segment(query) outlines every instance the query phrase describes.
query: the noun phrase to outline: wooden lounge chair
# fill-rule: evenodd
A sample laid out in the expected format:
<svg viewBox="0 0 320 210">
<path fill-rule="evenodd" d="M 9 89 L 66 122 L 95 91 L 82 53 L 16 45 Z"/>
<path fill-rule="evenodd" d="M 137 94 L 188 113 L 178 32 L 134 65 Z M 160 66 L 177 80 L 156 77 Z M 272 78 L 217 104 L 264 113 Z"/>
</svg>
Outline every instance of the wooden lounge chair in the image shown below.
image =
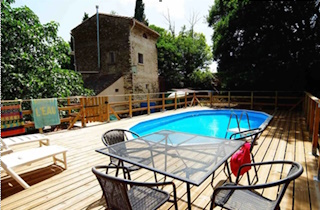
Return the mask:
<svg viewBox="0 0 320 210">
<path fill-rule="evenodd" d="M 268 162 L 254 163 L 242 165 L 239 169 L 238 175 L 235 183 L 226 183 L 221 186 L 216 187 L 212 196 L 212 200 L 210 208 L 211 209 L 216 206 L 222 207 L 226 209 L 245 210 L 252 209 L 271 210 L 280 209 L 280 203 L 284 195 L 287 188 L 291 181 L 296 179 L 303 173 L 303 169 L 302 165 L 296 162 L 290 161 L 270 161 Z M 262 166 L 269 165 L 269 167 L 276 164 L 287 165 L 292 165 L 286 177 L 276 181 L 269 183 L 243 186 L 238 184 L 239 176 L 241 169 L 247 166 Z M 279 192 L 275 200 L 271 200 L 265 197 L 255 190 L 269 188 L 271 187 L 279 187 Z"/>
<path fill-rule="evenodd" d="M 170 182 L 149 183 L 132 181 L 131 182 L 129 172 L 126 173 L 129 175 L 128 179 L 124 179 L 100 172 L 99 170 L 103 169 L 109 171 L 111 171 L 107 169 L 117 169 L 117 166 L 97 166 L 92 168 L 92 171 L 96 176 L 102 189 L 105 200 L 107 205 L 107 209 L 138 210 L 142 209 L 145 210 L 157 209 L 166 202 L 169 201 L 173 202 L 176 210 L 178 209 L 177 204 L 176 189 L 175 185 L 172 181 Z M 171 185 L 173 188 L 173 200 L 170 200 L 170 196 L 168 192 L 156 188 L 157 186 Z M 122 167 L 123 170 L 127 170 L 126 168 Z"/>
<path fill-rule="evenodd" d="M 1 138 L 2 142 L 3 145 L 5 149 L 9 149 L 10 146 L 34 142 L 36 142 L 38 141 L 40 146 L 44 145 L 48 146 L 49 144 L 49 138 L 46 136 L 42 134 L 27 134 L 29 135 L 14 136 L 16 137 Z"/>
<path fill-rule="evenodd" d="M 46 158 L 53 157 L 54 164 L 57 164 L 57 162 L 60 162 L 64 164 L 64 168 L 67 169 L 67 164 L 66 155 L 67 149 L 63 147 L 53 145 L 55 146 L 48 146 L 25 150 L 17 152 L 15 152 L 1 156 L 1 165 L 2 169 L 6 171 L 8 175 L 9 175 L 14 179 L 23 187 L 26 189 L 30 187 L 13 169 L 19 166 L 26 165 L 28 165 L 32 163 Z M 59 159 L 55 157 L 61 154 L 63 157 L 63 159 Z M 7 151 L 3 151 L 2 150 L 1 155 L 3 155 Z"/>
</svg>

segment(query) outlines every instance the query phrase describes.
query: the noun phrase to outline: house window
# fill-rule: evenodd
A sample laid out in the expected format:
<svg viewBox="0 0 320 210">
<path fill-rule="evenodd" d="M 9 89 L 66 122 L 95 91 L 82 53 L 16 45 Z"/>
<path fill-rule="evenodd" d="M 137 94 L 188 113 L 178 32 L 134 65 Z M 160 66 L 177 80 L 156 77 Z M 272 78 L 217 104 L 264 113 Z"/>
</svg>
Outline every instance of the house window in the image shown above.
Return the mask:
<svg viewBox="0 0 320 210">
<path fill-rule="evenodd" d="M 138 62 L 139 64 L 143 64 L 143 54 L 139 53 L 138 54 Z"/>
<path fill-rule="evenodd" d="M 115 52 L 109 52 L 108 57 L 108 63 L 110 64 L 114 64 L 116 61 Z"/>
<path fill-rule="evenodd" d="M 119 89 L 115 89 L 115 92 L 119 92 Z"/>
<path fill-rule="evenodd" d="M 148 38 L 146 33 L 143 33 L 143 36 L 146 40 Z"/>
</svg>

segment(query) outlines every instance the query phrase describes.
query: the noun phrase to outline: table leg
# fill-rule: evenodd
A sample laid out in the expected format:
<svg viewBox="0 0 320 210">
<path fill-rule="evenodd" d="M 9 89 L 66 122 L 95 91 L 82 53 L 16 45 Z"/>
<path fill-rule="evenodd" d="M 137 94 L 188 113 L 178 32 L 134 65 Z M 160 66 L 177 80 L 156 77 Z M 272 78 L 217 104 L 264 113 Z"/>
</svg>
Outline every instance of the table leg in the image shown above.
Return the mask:
<svg viewBox="0 0 320 210">
<path fill-rule="evenodd" d="M 191 210 L 191 199 L 190 184 L 189 183 L 185 183 L 187 184 L 187 195 L 188 205 L 188 209 Z"/>
</svg>

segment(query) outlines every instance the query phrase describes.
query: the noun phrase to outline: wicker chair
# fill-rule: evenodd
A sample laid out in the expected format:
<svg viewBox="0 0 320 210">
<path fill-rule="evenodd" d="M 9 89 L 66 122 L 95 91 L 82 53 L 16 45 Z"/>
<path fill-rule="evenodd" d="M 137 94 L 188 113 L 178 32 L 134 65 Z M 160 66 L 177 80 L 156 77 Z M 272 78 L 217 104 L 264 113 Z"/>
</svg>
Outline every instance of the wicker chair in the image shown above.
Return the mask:
<svg viewBox="0 0 320 210">
<path fill-rule="evenodd" d="M 97 169 L 106 169 L 106 171 L 111 171 L 107 169 L 113 169 L 118 167 L 112 166 L 97 166 L 92 168 L 92 171 L 96 176 L 102 189 L 105 198 L 107 209 L 119 209 L 124 210 L 141 209 L 145 210 L 152 209 L 157 209 L 166 202 L 169 201 L 173 202 L 176 210 L 178 209 L 177 205 L 176 190 L 175 184 L 172 182 L 150 183 L 139 182 L 131 181 L 129 174 L 129 179 L 124 179 L 106 174 L 102 173 Z M 170 200 L 170 196 L 168 192 L 154 188 L 160 186 L 165 186 L 167 185 L 172 185 L 173 189 L 173 200 Z M 120 167 L 124 170 L 128 170 L 124 167 Z"/>
<path fill-rule="evenodd" d="M 213 209 L 214 206 L 219 206 L 228 209 L 247 210 L 251 209 L 258 210 L 280 209 L 279 205 L 284 195 L 287 188 L 291 181 L 299 177 L 303 172 L 303 167 L 299 163 L 291 161 L 271 161 L 269 162 L 256 163 L 246 164 L 242 165 L 239 169 L 239 173 L 243 167 L 250 166 L 258 166 L 280 164 L 284 165 L 285 164 L 291 165 L 288 175 L 280 180 L 275 181 L 270 183 L 244 186 L 238 185 L 239 175 L 238 175 L 235 183 L 226 183 L 219 187 L 215 189 L 211 199 L 212 199 L 210 209 Z M 271 200 L 262 196 L 262 195 L 255 191 L 257 189 L 263 189 L 276 186 L 280 187 L 282 185 L 278 194 L 276 200 Z"/>
<path fill-rule="evenodd" d="M 235 133 L 230 136 L 230 139 L 237 140 L 244 140 L 249 141 L 251 145 L 250 148 L 251 159 L 253 163 L 255 163 L 254 156 L 252 152 L 253 148 L 256 143 L 257 140 L 260 136 L 263 131 L 259 128 L 254 128 L 256 129 L 252 129 Z M 255 178 L 257 180 L 254 182 L 258 182 L 257 168 L 254 166 L 255 175 L 253 178 L 252 182 L 253 182 Z M 250 178 L 249 173 L 247 173 L 248 182 L 250 185 Z"/>
<path fill-rule="evenodd" d="M 134 138 L 138 137 L 140 136 L 136 133 L 132 131 L 123 129 L 113 129 L 106 132 L 102 135 L 102 141 L 108 148 L 110 144 L 111 145 L 128 140 Z M 126 167 L 129 171 L 134 171 L 140 169 L 139 167 L 131 164 L 127 163 L 121 161 L 121 162 L 117 159 L 113 157 L 110 157 L 110 161 L 109 165 L 120 166 Z M 116 173 L 116 176 L 118 176 L 119 168 Z M 125 175 L 125 170 L 124 173 Z"/>
</svg>

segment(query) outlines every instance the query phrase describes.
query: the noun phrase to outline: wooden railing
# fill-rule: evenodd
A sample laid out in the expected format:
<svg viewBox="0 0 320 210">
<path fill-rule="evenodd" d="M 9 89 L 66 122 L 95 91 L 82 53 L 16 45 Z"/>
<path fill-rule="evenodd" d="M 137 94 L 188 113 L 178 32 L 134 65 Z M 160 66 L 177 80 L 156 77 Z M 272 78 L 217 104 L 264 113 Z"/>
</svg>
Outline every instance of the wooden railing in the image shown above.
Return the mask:
<svg viewBox="0 0 320 210">
<path fill-rule="evenodd" d="M 313 134 L 310 136 L 312 139 L 312 151 L 313 155 L 317 155 L 317 148 L 319 137 L 319 126 L 320 106 L 320 100 L 316 97 L 307 92 L 306 92 L 305 96 L 304 113 L 305 113 L 307 126 L 310 134 Z"/>
<path fill-rule="evenodd" d="M 319 130 L 320 106 L 320 102 L 319 98 L 316 97 L 307 92 L 305 94 L 304 112 L 306 119 L 307 126 L 310 134 L 310 138 L 312 139 L 312 154 L 317 157 L 317 152 L 319 141 Z M 318 165 L 318 171 L 317 178 L 320 182 L 320 158 L 319 156 Z"/>
<path fill-rule="evenodd" d="M 196 105 L 220 108 L 228 108 L 233 107 L 251 109 L 274 109 L 284 107 L 289 107 L 293 109 L 300 105 L 304 99 L 303 92 L 259 91 L 222 91 L 218 93 L 210 91 L 195 91 L 179 95 L 175 94 L 173 98 L 168 98 L 169 93 L 132 94 L 128 95 L 120 95 L 98 96 L 84 97 L 84 96 L 64 98 L 58 98 L 58 108 L 60 112 L 60 118 L 61 124 L 68 124 L 68 129 L 72 128 L 77 121 L 81 121 L 81 126 L 85 127 L 88 122 L 110 122 L 111 118 L 118 119 L 125 118 L 143 114 L 150 114 L 154 112 L 164 111 L 168 109 L 178 109 Z M 32 113 L 30 100 L 22 100 L 23 113 L 25 121 L 25 127 L 35 127 L 32 118 Z M 9 101 L 1 101 L 4 103 Z"/>
</svg>

